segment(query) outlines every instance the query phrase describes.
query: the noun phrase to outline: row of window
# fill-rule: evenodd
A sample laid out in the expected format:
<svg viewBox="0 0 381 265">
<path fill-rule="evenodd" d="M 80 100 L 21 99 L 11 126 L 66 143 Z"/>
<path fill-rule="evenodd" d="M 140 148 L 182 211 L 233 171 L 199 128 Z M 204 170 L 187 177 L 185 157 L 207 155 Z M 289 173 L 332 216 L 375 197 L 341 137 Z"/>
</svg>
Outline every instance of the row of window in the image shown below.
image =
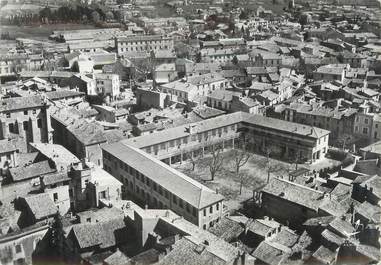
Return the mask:
<svg viewBox="0 0 381 265">
<path fill-rule="evenodd" d="M 148 154 L 152 152 L 152 150 L 156 153 L 160 150 L 166 150 L 168 145 L 170 146 L 168 147 L 176 147 L 174 146 L 180 147 L 181 144 L 188 144 L 189 139 L 189 135 L 185 137 L 181 138 L 167 142 L 156 145 L 146 147 L 145 150 Z M 202 133 L 195 134 L 190 136 L 190 141 L 193 142 L 198 140 L 200 143 L 202 140 L 202 135 L 206 141 L 210 135 L 215 137 L 218 133 L 219 137 L 221 137 L 223 132 L 228 134 L 229 126 L 225 126 L 217 129 L 213 129 L 209 131 L 206 131 Z M 234 124 L 235 125 L 230 125 L 231 132 L 232 131 L 236 131 L 236 125 Z"/>
<path fill-rule="evenodd" d="M 190 214 L 192 210 L 193 217 L 197 217 L 197 209 L 189 204 L 159 185 L 143 174 L 137 170 L 119 160 L 119 166 L 123 171 L 127 172 L 130 176 L 135 177 L 136 181 L 134 190 L 134 185 L 133 181 L 128 179 L 122 175 L 119 176 L 125 187 L 130 187 L 130 190 L 134 191 L 136 194 L 141 196 L 146 199 L 150 197 L 149 193 L 146 194 L 141 186 L 145 186 L 151 188 L 158 194 L 164 197 L 168 200 L 172 199 L 172 203 L 179 206 L 180 208 L 184 209 Z M 108 152 L 104 151 L 103 155 L 105 159 L 111 162 L 115 158 L 112 156 Z M 213 214 L 213 205 L 208 208 L 210 209 L 205 208 L 203 211 L 203 216 L 207 216 L 207 210 L 211 214 Z M 106 165 L 104 165 L 105 170 L 110 172 L 111 168 Z M 216 207 L 216 211 L 219 211 L 219 205 L 217 202 Z M 156 198 L 151 195 L 154 200 Z"/>
<path fill-rule="evenodd" d="M 8 112 L 7 114 L 6 112 L 6 117 L 9 118 L 13 117 L 12 116 L 12 113 Z M 23 114 L 26 115 L 30 114 L 29 113 L 29 111 L 28 110 L 24 110 Z M 32 114 L 36 114 L 37 112 L 36 108 L 35 110 L 34 108 L 32 111 Z"/>
<path fill-rule="evenodd" d="M 9 132 L 12 133 L 18 133 L 18 131 L 16 127 L 13 123 L 9 123 Z M 24 121 L 23 124 L 23 128 L 24 130 L 28 130 L 29 126 L 29 122 L 28 121 Z M 41 119 L 37 119 L 37 126 L 38 128 L 42 128 L 42 121 Z"/>
<path fill-rule="evenodd" d="M 156 44 L 162 44 L 166 43 L 167 44 L 171 43 L 171 41 L 165 40 L 148 40 L 144 41 L 135 41 L 137 42 L 132 41 L 120 42 L 120 44 L 125 46 L 128 45 L 139 45 Z"/>
</svg>

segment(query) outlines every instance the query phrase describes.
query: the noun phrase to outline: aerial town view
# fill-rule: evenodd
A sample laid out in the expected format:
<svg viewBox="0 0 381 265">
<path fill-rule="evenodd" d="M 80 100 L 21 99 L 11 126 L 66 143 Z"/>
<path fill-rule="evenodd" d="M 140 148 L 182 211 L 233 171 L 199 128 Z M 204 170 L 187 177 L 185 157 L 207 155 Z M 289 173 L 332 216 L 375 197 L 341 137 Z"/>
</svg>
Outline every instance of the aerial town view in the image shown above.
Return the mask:
<svg viewBox="0 0 381 265">
<path fill-rule="evenodd" d="M 0 265 L 333 265 L 356 265 L 381 264 L 381 0 L 0 0 Z"/>
</svg>

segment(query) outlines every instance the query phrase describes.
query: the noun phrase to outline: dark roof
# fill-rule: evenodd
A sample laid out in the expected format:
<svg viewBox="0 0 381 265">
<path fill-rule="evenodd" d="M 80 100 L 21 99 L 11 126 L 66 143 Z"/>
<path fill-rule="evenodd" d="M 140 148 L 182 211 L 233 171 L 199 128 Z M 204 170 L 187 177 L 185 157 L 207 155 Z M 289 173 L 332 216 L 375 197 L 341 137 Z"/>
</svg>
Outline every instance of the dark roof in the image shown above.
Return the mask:
<svg viewBox="0 0 381 265">
<path fill-rule="evenodd" d="M 158 261 L 159 259 L 160 252 L 158 250 L 154 249 L 150 249 L 145 251 L 144 251 L 135 256 L 131 258 L 131 263 L 137 265 L 145 265 L 152 264 Z"/>
<path fill-rule="evenodd" d="M 9 171 L 13 181 L 20 181 L 38 177 L 42 175 L 43 175 L 54 172 L 56 170 L 51 168 L 48 161 L 47 160 L 45 161 L 38 162 L 27 166 L 21 167 L 10 168 Z"/>
<path fill-rule="evenodd" d="M 33 214 L 36 220 L 39 220 L 48 217 L 50 217 L 57 213 L 58 210 L 54 203 L 51 199 L 48 194 L 44 193 L 43 193 L 41 194 L 40 194 L 24 197 L 26 204 Z"/>
</svg>

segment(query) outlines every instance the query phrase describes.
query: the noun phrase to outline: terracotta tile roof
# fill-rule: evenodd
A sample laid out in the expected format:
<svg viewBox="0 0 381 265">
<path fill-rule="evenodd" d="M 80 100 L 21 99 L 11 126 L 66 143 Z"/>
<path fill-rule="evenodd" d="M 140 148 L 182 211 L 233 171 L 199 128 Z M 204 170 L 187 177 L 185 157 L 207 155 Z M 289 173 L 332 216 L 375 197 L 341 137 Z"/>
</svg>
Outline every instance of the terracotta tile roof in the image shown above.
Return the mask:
<svg viewBox="0 0 381 265">
<path fill-rule="evenodd" d="M 73 226 L 71 231 L 72 231 L 81 249 L 86 248 L 97 246 L 99 245 L 102 248 L 107 248 L 113 246 L 115 246 L 123 241 L 126 241 L 128 238 L 125 224 L 122 217 L 115 219 L 109 219 L 108 221 L 91 224 L 78 224 Z"/>
<path fill-rule="evenodd" d="M 10 168 L 9 171 L 13 181 L 20 181 L 38 177 L 55 171 L 55 169 L 51 168 L 47 160 L 45 161 L 38 162 L 27 166 L 21 167 Z"/>
<path fill-rule="evenodd" d="M 43 99 L 41 96 L 31 96 L 27 97 L 17 97 L 4 99 L 0 100 L 0 113 L 10 111 L 33 108 L 40 108 L 47 105 L 47 104 Z"/>
<path fill-rule="evenodd" d="M 33 214 L 36 220 L 39 220 L 47 217 L 51 217 L 52 215 L 56 214 L 58 210 L 54 203 L 51 199 L 49 195 L 45 193 L 41 193 L 43 194 L 40 194 L 29 196 L 23 198 L 25 201 L 27 205 Z"/>
</svg>

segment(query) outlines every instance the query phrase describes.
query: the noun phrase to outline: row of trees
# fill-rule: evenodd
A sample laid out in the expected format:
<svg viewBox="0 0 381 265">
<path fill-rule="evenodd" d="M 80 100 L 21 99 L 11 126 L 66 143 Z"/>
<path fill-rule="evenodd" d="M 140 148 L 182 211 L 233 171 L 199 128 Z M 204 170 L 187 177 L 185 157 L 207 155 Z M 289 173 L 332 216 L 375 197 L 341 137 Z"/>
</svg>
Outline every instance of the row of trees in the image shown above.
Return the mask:
<svg viewBox="0 0 381 265">
<path fill-rule="evenodd" d="M 115 18 L 116 14 L 108 10 L 105 10 L 99 7 L 94 6 L 94 7 L 78 5 L 65 5 L 67 6 L 62 6 L 57 9 L 51 9 L 50 7 L 46 7 L 40 10 L 38 14 L 36 13 L 29 13 L 15 14 L 8 17 L 8 24 L 13 25 L 28 25 L 42 23 L 46 24 L 65 23 L 84 23 L 89 22 L 98 23 L 103 21 L 112 20 Z"/>
<path fill-rule="evenodd" d="M 91 21 L 95 23 L 102 21 L 114 19 L 114 15 L 111 11 L 107 11 L 100 8 L 99 7 L 91 8 L 87 6 L 75 5 L 77 6 L 62 6 L 56 10 L 52 10 L 48 7 L 43 9 L 38 13 L 43 23 L 69 22 L 84 22 Z"/>
<path fill-rule="evenodd" d="M 248 143 L 246 142 L 244 138 L 240 138 L 237 144 L 238 148 L 233 149 L 229 154 L 229 158 L 230 164 L 234 172 L 234 176 L 238 181 L 240 186 L 239 189 L 239 194 L 241 194 L 243 186 L 249 184 L 252 177 L 245 172 L 241 170 L 245 166 L 252 156 L 252 153 L 247 150 Z M 205 165 L 211 175 L 209 181 L 214 181 L 216 176 L 223 170 L 226 164 L 227 160 L 223 153 L 223 148 L 219 145 L 214 145 L 210 144 L 208 149 L 210 157 L 202 161 L 205 161 Z M 272 165 L 270 157 L 276 153 L 275 149 L 271 147 L 267 147 L 264 151 L 266 159 L 264 164 L 267 172 L 267 183 L 269 182 L 271 173 L 277 172 L 279 170 L 278 165 Z M 191 171 L 194 171 L 198 162 L 199 162 L 201 158 L 201 154 L 195 154 L 189 158 L 189 160 L 192 166 Z M 297 170 L 297 166 L 300 161 L 296 158 L 291 158 L 291 162 L 295 164 Z"/>
</svg>

